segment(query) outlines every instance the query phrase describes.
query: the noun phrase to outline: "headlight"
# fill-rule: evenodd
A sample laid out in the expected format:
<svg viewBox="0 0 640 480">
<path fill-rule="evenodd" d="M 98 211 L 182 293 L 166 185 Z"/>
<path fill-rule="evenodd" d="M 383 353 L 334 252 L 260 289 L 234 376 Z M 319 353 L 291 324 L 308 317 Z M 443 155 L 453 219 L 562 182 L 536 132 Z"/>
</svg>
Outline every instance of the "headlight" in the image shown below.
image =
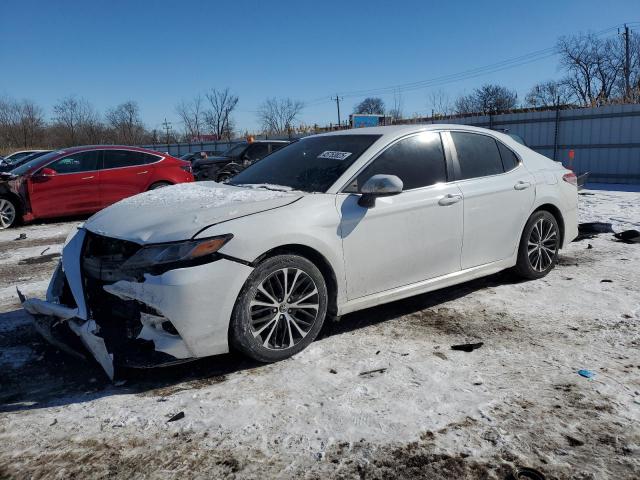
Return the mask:
<svg viewBox="0 0 640 480">
<path fill-rule="evenodd" d="M 122 265 L 122 270 L 133 271 L 144 269 L 146 273 L 159 274 L 171 269 L 205 264 L 218 258 L 216 252 L 232 238 L 232 233 L 220 236 L 202 239 L 145 246 L 139 250 Z"/>
</svg>

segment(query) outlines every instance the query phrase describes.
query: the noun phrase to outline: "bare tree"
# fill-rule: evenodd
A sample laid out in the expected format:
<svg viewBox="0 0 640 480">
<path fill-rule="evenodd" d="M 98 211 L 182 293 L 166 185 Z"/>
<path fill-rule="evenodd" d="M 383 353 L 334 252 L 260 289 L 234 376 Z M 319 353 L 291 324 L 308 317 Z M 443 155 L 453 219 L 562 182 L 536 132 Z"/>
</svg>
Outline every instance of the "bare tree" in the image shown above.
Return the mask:
<svg viewBox="0 0 640 480">
<path fill-rule="evenodd" d="M 430 92 L 428 96 L 428 104 L 432 111 L 434 115 L 442 116 L 446 116 L 452 114 L 451 100 L 448 94 L 444 90 L 440 89 L 439 90 Z"/>
<path fill-rule="evenodd" d="M 21 101 L 10 99 L 0 99 L 0 141 L 8 146 L 16 146 L 27 147 L 37 145 L 41 138 L 41 134 L 45 125 L 43 113 L 42 109 L 32 101 L 24 99 Z"/>
<path fill-rule="evenodd" d="M 223 90 L 219 90 L 213 89 L 205 95 L 209 103 L 209 108 L 204 113 L 204 117 L 207 124 L 218 138 L 226 138 L 230 139 L 232 135 L 232 128 L 231 115 L 236 107 L 239 99 L 237 95 L 233 95 L 230 91 L 228 87 Z"/>
<path fill-rule="evenodd" d="M 560 82 L 551 80 L 534 85 L 525 97 L 525 102 L 528 106 L 535 107 L 555 107 L 572 103 L 573 98 L 573 93 L 569 87 L 563 82 Z"/>
<path fill-rule="evenodd" d="M 198 94 L 193 100 L 189 101 L 182 100 L 175 108 L 176 112 L 180 118 L 184 126 L 184 131 L 185 135 L 189 140 L 194 139 L 200 139 L 202 134 L 205 121 L 205 115 L 202 95 Z"/>
<path fill-rule="evenodd" d="M 128 145 L 140 144 L 145 136 L 145 129 L 139 115 L 139 108 L 136 102 L 129 100 L 108 111 L 106 115 L 107 120 L 114 133 L 114 137 L 117 142 Z"/>
<path fill-rule="evenodd" d="M 620 84 L 623 70 L 624 54 L 620 39 L 609 39 L 603 40 L 592 34 L 563 37 L 558 41 L 557 49 L 561 57 L 561 66 L 567 71 L 567 76 L 563 81 L 584 106 L 594 106 L 604 104 L 611 100 L 616 86 Z"/>
<path fill-rule="evenodd" d="M 512 109 L 516 107 L 517 103 L 517 93 L 499 85 L 491 84 L 486 84 L 474 90 L 471 94 L 459 97 L 456 101 L 455 106 L 456 113 L 495 113 Z"/>
<path fill-rule="evenodd" d="M 77 145 L 83 143 L 97 143 L 101 140 L 104 129 L 101 123 L 99 115 L 90 103 L 86 99 L 69 96 L 59 101 L 53 108 L 53 113 L 54 127 L 59 136 L 60 144 L 67 146 Z"/>
<path fill-rule="evenodd" d="M 383 115 L 385 112 L 385 107 L 384 102 L 381 98 L 375 97 L 368 97 L 354 107 L 354 113 L 359 114 L 374 114 Z"/>
<path fill-rule="evenodd" d="M 278 134 L 286 133 L 294 127 L 293 125 L 304 106 L 303 102 L 286 98 L 282 99 L 272 98 L 267 100 L 259 107 L 258 116 L 264 130 L 269 133 Z"/>
</svg>

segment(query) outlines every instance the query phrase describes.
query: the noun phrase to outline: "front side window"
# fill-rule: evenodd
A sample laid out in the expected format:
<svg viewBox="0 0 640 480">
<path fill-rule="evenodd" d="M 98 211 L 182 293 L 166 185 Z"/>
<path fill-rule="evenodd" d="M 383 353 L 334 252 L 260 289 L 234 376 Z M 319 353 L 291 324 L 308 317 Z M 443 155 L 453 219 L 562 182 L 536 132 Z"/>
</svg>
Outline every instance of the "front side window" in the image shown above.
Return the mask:
<svg viewBox="0 0 640 480">
<path fill-rule="evenodd" d="M 104 153 L 103 168 L 106 169 L 128 167 L 143 165 L 155 162 L 159 160 L 159 157 L 142 152 L 122 150 L 105 150 Z"/>
<path fill-rule="evenodd" d="M 424 132 L 401 140 L 389 147 L 358 175 L 357 180 L 344 190 L 353 193 L 359 192 L 365 182 L 373 176 L 377 174 L 395 175 L 403 181 L 403 190 L 407 190 L 429 186 L 441 182 L 446 182 L 446 162 L 440 134 L 436 132 Z"/>
<path fill-rule="evenodd" d="M 463 132 L 451 132 L 457 153 L 458 160 L 460 167 L 462 180 L 499 174 L 504 172 L 500 153 L 496 141 L 491 137 L 479 134 Z"/>
<path fill-rule="evenodd" d="M 233 178 L 232 185 L 253 184 L 264 184 L 277 185 L 308 192 L 326 192 L 339 178 L 380 136 L 376 135 L 343 134 L 341 135 L 327 135 L 305 138 L 280 149 L 244 170 Z"/>
<path fill-rule="evenodd" d="M 92 151 L 80 152 L 67 156 L 48 165 L 46 167 L 54 170 L 59 174 L 67 174 L 94 171 L 98 169 L 98 165 L 99 151 Z"/>
</svg>

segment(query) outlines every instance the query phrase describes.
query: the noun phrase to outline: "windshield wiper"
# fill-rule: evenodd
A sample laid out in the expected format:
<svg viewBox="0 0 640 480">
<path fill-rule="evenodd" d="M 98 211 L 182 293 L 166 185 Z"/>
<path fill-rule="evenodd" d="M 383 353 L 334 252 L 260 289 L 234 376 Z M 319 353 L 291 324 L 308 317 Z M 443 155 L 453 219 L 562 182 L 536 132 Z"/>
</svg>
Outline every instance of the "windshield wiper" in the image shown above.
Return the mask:
<svg viewBox="0 0 640 480">
<path fill-rule="evenodd" d="M 286 186 L 271 184 L 242 184 L 228 183 L 228 185 L 245 187 L 254 189 L 258 189 L 260 188 L 272 191 L 290 192 L 294 188 Z"/>
</svg>

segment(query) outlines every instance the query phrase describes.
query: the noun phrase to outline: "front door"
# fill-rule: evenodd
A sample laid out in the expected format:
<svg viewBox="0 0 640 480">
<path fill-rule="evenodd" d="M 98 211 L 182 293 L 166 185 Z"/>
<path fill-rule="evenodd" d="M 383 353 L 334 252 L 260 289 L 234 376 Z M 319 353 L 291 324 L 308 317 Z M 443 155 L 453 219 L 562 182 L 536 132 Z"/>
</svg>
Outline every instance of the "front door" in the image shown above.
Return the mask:
<svg viewBox="0 0 640 480">
<path fill-rule="evenodd" d="M 445 156 L 440 134 L 433 132 L 424 132 L 402 138 L 391 145 L 369 164 L 344 191 L 348 193 L 337 195 L 337 206 L 341 216 L 339 232 L 342 238 L 347 285 L 347 296 L 349 300 L 411 284 L 457 271 L 460 267 L 463 205 L 461 192 L 455 184 L 448 184 Z M 364 182 L 376 174 L 397 175 L 403 182 L 403 192 L 394 196 L 377 198 L 374 208 L 359 207 L 357 193 Z"/>
<path fill-rule="evenodd" d="M 50 175 L 44 176 L 41 170 L 31 177 L 29 189 L 31 207 L 35 217 L 51 217 L 90 213 L 100 210 L 99 194 L 98 189 L 100 173 L 98 169 L 100 152 L 94 150 L 70 154 L 43 167 L 52 171 Z"/>
</svg>

